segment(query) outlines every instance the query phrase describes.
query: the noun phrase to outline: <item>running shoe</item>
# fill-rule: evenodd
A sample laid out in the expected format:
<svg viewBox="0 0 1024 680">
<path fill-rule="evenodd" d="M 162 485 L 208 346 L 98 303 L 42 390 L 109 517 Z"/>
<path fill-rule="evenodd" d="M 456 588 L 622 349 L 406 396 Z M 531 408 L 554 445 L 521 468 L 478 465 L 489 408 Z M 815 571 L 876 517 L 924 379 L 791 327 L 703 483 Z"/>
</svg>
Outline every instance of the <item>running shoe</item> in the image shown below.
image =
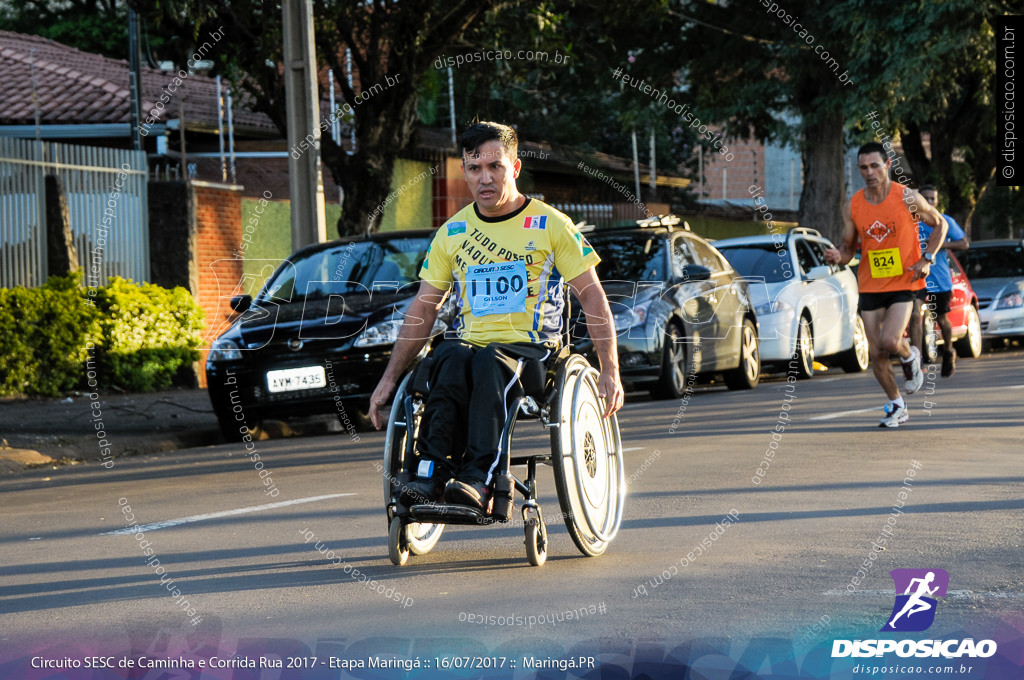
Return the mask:
<svg viewBox="0 0 1024 680">
<path fill-rule="evenodd" d="M 912 394 L 918 391 L 924 383 L 924 375 L 921 369 L 921 354 L 917 347 L 911 346 L 911 359 L 906 362 L 900 361 L 906 378 L 903 388 L 907 394 Z"/>
<path fill-rule="evenodd" d="M 951 351 L 943 354 L 941 373 L 941 377 L 950 377 L 956 370 L 956 356 L 955 352 Z"/>
<path fill-rule="evenodd" d="M 909 419 L 908 409 L 904 406 L 900 407 L 890 402 L 883 409 L 886 415 L 879 423 L 879 427 L 886 428 L 898 428 L 901 424 L 906 423 Z"/>
</svg>

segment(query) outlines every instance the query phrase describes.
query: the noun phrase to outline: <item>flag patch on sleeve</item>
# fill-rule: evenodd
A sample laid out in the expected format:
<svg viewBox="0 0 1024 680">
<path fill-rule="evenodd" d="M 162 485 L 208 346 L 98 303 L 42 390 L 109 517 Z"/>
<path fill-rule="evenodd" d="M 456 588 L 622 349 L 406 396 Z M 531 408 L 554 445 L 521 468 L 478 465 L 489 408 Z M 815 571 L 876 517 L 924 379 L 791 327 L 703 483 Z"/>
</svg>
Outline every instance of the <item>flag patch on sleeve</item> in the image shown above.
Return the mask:
<svg viewBox="0 0 1024 680">
<path fill-rule="evenodd" d="M 540 216 L 529 216 L 525 218 L 524 229 L 535 229 L 542 230 L 546 229 L 546 215 L 542 215 Z"/>
<path fill-rule="evenodd" d="M 448 236 L 453 236 L 466 233 L 467 229 L 467 223 L 464 221 L 457 222 L 452 222 L 447 225 L 447 232 Z"/>
</svg>

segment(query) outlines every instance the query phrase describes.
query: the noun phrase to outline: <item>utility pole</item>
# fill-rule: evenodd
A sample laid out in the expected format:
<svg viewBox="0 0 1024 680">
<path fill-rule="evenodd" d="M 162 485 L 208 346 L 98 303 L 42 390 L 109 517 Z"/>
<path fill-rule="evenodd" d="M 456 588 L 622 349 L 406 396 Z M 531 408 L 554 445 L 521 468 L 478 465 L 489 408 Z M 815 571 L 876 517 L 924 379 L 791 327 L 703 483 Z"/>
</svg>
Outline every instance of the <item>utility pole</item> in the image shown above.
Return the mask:
<svg viewBox="0 0 1024 680">
<path fill-rule="evenodd" d="M 292 245 L 293 250 L 309 244 L 327 241 L 323 180 L 320 161 L 321 147 L 319 100 L 312 18 L 312 0 L 282 0 L 283 21 L 285 93 L 289 151 L 289 188 L 290 192 Z"/>
<path fill-rule="evenodd" d="M 132 149 L 137 151 L 143 149 L 140 131 L 142 114 L 141 98 L 141 63 L 140 54 L 138 17 L 134 10 L 129 9 L 129 85 L 131 128 Z"/>
<path fill-rule="evenodd" d="M 649 186 L 651 193 L 651 197 L 647 200 L 653 200 L 656 190 L 656 146 L 655 131 L 652 127 L 650 134 L 650 147 L 649 178 Z"/>
<path fill-rule="evenodd" d="M 635 196 L 637 201 L 641 201 L 640 180 L 638 161 L 638 152 L 636 131 L 634 126 L 632 130 L 631 138 L 632 142 L 633 163 L 635 186 Z"/>
</svg>

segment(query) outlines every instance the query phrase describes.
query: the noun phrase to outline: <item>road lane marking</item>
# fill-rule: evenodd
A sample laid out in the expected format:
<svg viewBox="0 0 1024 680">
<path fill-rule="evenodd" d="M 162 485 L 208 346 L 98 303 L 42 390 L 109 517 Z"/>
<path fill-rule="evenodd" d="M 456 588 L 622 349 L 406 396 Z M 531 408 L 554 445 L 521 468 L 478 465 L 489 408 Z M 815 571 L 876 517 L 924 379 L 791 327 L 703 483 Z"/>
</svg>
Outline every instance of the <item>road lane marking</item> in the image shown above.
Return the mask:
<svg viewBox="0 0 1024 680">
<path fill-rule="evenodd" d="M 881 409 L 877 407 L 869 408 L 833 413 L 812 417 L 808 419 L 814 421 L 821 420 L 828 420 L 835 419 L 851 415 L 876 411 L 880 411 Z"/>
<path fill-rule="evenodd" d="M 1019 592 L 979 591 L 973 591 L 965 589 L 947 590 L 946 599 L 962 599 L 979 598 L 1002 599 L 1019 599 L 1024 598 L 1024 593 Z M 831 589 L 822 594 L 828 596 L 844 596 L 851 595 L 893 598 L 894 590 L 873 590 L 869 589 L 850 591 L 843 589 Z"/>
<path fill-rule="evenodd" d="M 205 520 L 251 513 L 282 507 L 347 496 L 358 495 L 354 493 L 342 493 L 303 498 L 217 512 L 190 516 L 153 523 L 146 525 L 140 525 L 107 532 L 103 532 L 98 535 L 120 535 L 151 531 Z"/>
<path fill-rule="evenodd" d="M 623 453 L 632 451 L 643 450 L 647 450 L 648 447 L 629 447 L 621 449 Z"/>
</svg>

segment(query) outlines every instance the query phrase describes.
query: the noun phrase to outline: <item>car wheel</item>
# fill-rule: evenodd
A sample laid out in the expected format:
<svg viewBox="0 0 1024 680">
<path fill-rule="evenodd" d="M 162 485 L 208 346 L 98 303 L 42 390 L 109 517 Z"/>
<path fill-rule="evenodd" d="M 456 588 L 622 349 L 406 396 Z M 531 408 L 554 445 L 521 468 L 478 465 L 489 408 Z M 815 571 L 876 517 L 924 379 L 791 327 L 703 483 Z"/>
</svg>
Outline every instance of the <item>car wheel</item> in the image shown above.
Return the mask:
<svg viewBox="0 0 1024 680">
<path fill-rule="evenodd" d="M 740 358 L 739 365 L 734 369 L 725 372 L 725 382 L 729 389 L 737 390 L 742 389 L 751 389 L 758 385 L 760 373 L 760 362 L 758 340 L 755 326 L 750 319 L 744 319 L 741 332 L 740 347 Z"/>
<path fill-rule="evenodd" d="M 686 336 L 678 324 L 673 322 L 669 324 L 665 330 L 661 369 L 658 381 L 649 391 L 654 399 L 679 399 L 685 394 L 689 375 L 688 370 L 687 352 L 684 343 L 677 341 Z"/>
<path fill-rule="evenodd" d="M 245 434 L 249 434 L 254 442 L 260 439 L 264 431 L 262 420 L 258 420 L 249 419 L 245 424 L 235 419 L 233 415 L 225 416 L 217 414 L 218 422 L 222 435 L 227 442 L 242 442 Z M 244 430 L 243 425 L 248 429 Z"/>
<path fill-rule="evenodd" d="M 939 336 L 939 330 L 931 313 L 926 309 L 923 316 L 922 355 L 923 363 L 933 364 L 938 362 L 939 358 L 938 344 Z"/>
<path fill-rule="evenodd" d="M 1009 346 L 1010 342 L 1007 338 L 983 338 L 982 345 L 983 351 L 993 351 L 1003 349 Z"/>
<path fill-rule="evenodd" d="M 980 356 L 982 352 L 982 342 L 980 320 L 978 313 L 975 307 L 972 305 L 966 309 L 967 317 L 967 332 L 965 336 L 954 343 L 957 354 L 962 357 L 976 358 Z"/>
<path fill-rule="evenodd" d="M 808 379 L 813 377 L 814 369 L 814 361 L 815 357 L 814 353 L 813 336 L 810 321 L 806 316 L 801 316 L 799 325 L 797 341 L 793 358 L 797 363 L 795 373 L 797 379 Z"/>
<path fill-rule="evenodd" d="M 852 347 L 839 355 L 839 365 L 845 373 L 861 372 L 867 369 L 870 363 L 870 350 L 863 320 L 858 313 L 855 318 L 854 334 Z"/>
</svg>

